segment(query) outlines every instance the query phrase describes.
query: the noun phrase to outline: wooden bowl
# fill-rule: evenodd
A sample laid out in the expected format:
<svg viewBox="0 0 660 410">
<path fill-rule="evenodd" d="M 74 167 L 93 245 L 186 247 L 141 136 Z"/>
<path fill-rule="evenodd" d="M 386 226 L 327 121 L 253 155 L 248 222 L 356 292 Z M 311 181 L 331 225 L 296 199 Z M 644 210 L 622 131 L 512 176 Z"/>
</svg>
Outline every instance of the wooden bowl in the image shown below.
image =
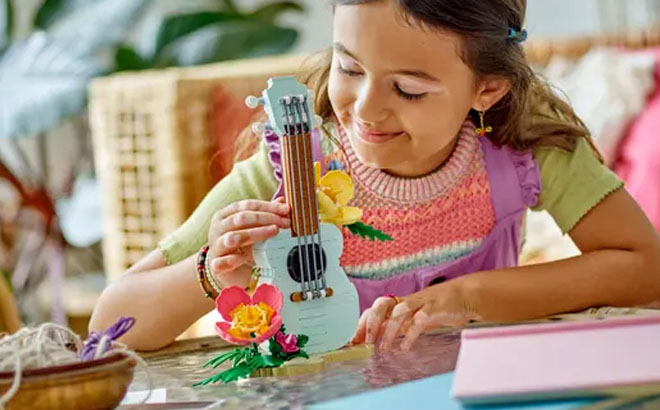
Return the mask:
<svg viewBox="0 0 660 410">
<path fill-rule="evenodd" d="M 132 381 L 136 360 L 122 352 L 102 359 L 92 361 L 25 371 L 21 380 L 20 389 L 8 404 L 6 410 L 21 410 L 25 409 L 38 410 L 99 410 L 112 409 L 118 406 Z M 14 376 L 13 372 L 0 373 L 0 396 L 6 392 L 11 386 Z"/>
</svg>

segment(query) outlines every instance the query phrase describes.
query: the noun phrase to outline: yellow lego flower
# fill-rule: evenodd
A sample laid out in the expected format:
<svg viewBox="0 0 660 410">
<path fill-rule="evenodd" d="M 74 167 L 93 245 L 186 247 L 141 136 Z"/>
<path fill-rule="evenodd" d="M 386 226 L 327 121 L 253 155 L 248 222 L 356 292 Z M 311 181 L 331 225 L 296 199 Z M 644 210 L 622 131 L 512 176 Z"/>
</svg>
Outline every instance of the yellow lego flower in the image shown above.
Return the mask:
<svg viewBox="0 0 660 410">
<path fill-rule="evenodd" d="M 320 163 L 315 162 L 314 167 L 320 217 L 322 222 L 328 223 L 332 223 L 339 227 L 353 224 L 360 221 L 362 217 L 362 212 L 361 208 L 346 206 L 354 196 L 355 191 L 355 187 L 353 182 L 349 175 L 341 171 L 334 170 L 327 173 L 321 178 L 321 168 Z"/>
</svg>

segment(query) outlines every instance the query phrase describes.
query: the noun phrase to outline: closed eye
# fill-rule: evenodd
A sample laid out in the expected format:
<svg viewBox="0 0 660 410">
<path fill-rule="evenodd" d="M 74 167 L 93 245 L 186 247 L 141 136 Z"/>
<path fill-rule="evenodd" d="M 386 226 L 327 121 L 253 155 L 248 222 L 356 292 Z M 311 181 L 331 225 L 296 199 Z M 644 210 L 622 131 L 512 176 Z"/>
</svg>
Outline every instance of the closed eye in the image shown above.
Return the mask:
<svg viewBox="0 0 660 410">
<path fill-rule="evenodd" d="M 421 99 L 427 95 L 429 93 L 414 94 L 408 93 L 402 90 L 399 85 L 395 83 L 394 86 L 395 92 L 401 97 L 408 100 L 417 100 Z"/>
<path fill-rule="evenodd" d="M 352 76 L 353 77 L 363 75 L 360 72 L 347 69 L 346 69 L 340 65 L 338 65 L 338 68 L 339 72 L 348 76 Z"/>
</svg>

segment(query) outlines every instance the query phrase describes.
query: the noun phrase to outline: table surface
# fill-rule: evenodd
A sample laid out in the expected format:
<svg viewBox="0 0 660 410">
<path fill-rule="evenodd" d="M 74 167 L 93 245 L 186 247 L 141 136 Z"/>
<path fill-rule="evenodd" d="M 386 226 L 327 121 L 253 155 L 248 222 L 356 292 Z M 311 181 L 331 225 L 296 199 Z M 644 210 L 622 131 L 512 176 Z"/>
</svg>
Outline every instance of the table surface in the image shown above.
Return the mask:
<svg viewBox="0 0 660 410">
<path fill-rule="evenodd" d="M 227 368 L 223 366 L 217 369 L 206 369 L 202 367 L 205 362 L 228 348 L 165 355 L 146 358 L 156 388 L 167 388 L 167 402 L 215 401 L 226 400 L 224 408 L 234 403 L 244 410 L 259 409 L 301 408 L 305 405 L 394 385 L 451 371 L 455 367 L 460 341 L 460 333 L 452 331 L 422 336 L 412 351 L 406 352 L 399 350 L 378 354 L 365 359 L 328 364 L 322 373 L 282 378 L 254 378 L 224 385 L 220 384 L 194 388 L 193 384 Z M 130 390 L 144 390 L 148 387 L 146 373 L 141 369 L 136 372 L 136 376 Z"/>
<path fill-rule="evenodd" d="M 145 355 L 155 388 L 166 388 L 167 402 L 191 403 L 185 407 L 147 406 L 124 406 L 133 409 L 195 408 L 192 402 L 221 402 L 221 409 L 291 409 L 303 408 L 307 405 L 378 389 L 448 372 L 454 369 L 460 344 L 460 332 L 453 330 L 445 330 L 434 333 L 423 335 L 409 352 L 398 350 L 383 353 L 378 352 L 370 358 L 330 364 L 321 373 L 283 378 L 254 378 L 224 385 L 220 384 L 194 388 L 193 384 L 229 367 L 229 364 L 215 369 L 202 367 L 205 362 L 231 347 L 219 338 L 215 337 L 180 342 L 161 351 Z M 148 380 L 146 371 L 138 366 L 130 391 L 148 390 Z M 563 320 L 580 320 L 603 316 L 602 311 L 592 311 L 587 314 L 564 316 Z M 626 316 L 640 312 L 609 310 L 605 316 Z M 622 408 L 628 409 L 649 407 L 627 406 Z M 204 408 L 203 403 L 197 408 Z"/>
</svg>

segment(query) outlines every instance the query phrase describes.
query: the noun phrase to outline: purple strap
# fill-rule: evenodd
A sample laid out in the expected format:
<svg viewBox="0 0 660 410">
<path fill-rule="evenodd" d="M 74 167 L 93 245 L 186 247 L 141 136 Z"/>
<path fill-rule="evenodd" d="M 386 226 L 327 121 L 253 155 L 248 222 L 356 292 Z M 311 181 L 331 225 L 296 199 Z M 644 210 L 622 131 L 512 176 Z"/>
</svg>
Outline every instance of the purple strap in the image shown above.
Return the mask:
<svg viewBox="0 0 660 410">
<path fill-rule="evenodd" d="M 102 332 L 92 332 L 84 343 L 84 345 L 80 353 L 81 360 L 86 361 L 93 360 L 102 354 L 110 350 L 112 346 L 112 342 L 116 340 L 130 330 L 135 325 L 135 319 L 131 317 L 121 317 L 116 323 L 104 331 Z"/>
<path fill-rule="evenodd" d="M 274 199 L 284 196 L 283 177 L 280 138 L 273 130 L 266 130 L 263 137 L 266 145 L 269 151 L 269 159 L 274 171 L 274 175 L 279 184 L 273 198 Z M 319 162 L 323 165 L 323 156 L 320 138 L 320 134 L 319 130 L 315 128 L 312 132 L 311 136 L 312 140 L 312 152 L 313 160 Z"/>
</svg>

